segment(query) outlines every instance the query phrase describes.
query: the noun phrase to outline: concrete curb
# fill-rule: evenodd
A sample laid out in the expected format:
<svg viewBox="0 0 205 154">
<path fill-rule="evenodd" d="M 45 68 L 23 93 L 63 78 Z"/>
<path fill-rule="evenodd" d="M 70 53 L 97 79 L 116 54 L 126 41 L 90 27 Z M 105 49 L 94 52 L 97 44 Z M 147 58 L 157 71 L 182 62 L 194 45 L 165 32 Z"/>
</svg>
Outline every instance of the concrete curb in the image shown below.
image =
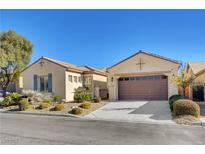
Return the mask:
<svg viewBox="0 0 205 154">
<path fill-rule="evenodd" d="M 180 125 L 174 122 L 172 123 L 173 122 L 169 123 L 155 122 L 151 122 L 150 120 L 150 122 L 138 120 L 134 121 L 126 120 L 110 119 L 94 118 L 96 119 L 84 117 L 82 118 L 80 118 L 85 120 L 100 121 L 115 122 L 121 122 L 132 123 L 136 124 L 140 123 L 141 124 L 147 124 L 162 125 L 172 125 L 170 126 L 175 125 L 175 126 Z"/>
<path fill-rule="evenodd" d="M 191 123 L 196 126 L 205 126 L 205 122 L 203 121 L 199 121 Z"/>
<path fill-rule="evenodd" d="M 45 113 L 40 113 L 28 112 L 14 111 L 16 112 L 12 111 L 0 111 L 0 113 L 4 113 L 15 114 L 19 114 L 32 115 L 47 116 L 52 116 L 65 117 L 80 118 L 82 117 L 75 115 L 73 115 L 68 113 L 67 115 L 63 114 L 59 114 Z"/>
</svg>

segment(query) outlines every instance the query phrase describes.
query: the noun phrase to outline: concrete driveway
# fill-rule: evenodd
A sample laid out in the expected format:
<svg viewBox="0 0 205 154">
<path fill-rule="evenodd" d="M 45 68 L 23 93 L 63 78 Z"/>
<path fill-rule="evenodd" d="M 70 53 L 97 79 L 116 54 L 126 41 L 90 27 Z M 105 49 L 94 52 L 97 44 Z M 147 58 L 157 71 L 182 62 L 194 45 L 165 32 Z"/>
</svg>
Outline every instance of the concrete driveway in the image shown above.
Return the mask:
<svg viewBox="0 0 205 154">
<path fill-rule="evenodd" d="M 137 122 L 144 123 L 149 123 L 170 124 L 176 124 L 174 123 L 176 122 L 172 121 L 172 118 L 168 103 L 167 101 L 120 101 L 116 102 L 111 102 L 107 104 L 101 108 L 95 111 L 84 117 L 86 119 L 102 120 L 117 121 Z"/>
</svg>

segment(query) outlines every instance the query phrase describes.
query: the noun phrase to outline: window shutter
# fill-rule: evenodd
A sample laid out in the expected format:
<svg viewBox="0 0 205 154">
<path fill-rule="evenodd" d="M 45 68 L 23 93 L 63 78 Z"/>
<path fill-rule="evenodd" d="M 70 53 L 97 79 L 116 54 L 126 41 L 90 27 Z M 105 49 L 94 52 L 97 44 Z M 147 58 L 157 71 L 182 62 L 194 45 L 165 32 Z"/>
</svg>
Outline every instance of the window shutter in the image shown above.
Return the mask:
<svg viewBox="0 0 205 154">
<path fill-rule="evenodd" d="M 35 92 L 36 90 L 37 92 L 37 75 L 35 75 L 33 76 L 34 82 L 34 87 L 33 87 Z"/>
<path fill-rule="evenodd" d="M 48 92 L 52 92 L 52 73 L 49 73 L 48 76 Z"/>
</svg>

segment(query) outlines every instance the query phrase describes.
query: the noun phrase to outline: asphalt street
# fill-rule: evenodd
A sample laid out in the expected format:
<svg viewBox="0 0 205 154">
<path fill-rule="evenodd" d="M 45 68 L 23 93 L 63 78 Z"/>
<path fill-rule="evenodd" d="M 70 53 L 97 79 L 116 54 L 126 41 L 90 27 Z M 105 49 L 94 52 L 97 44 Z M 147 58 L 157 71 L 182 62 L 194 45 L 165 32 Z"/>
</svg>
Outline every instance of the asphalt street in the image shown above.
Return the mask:
<svg viewBox="0 0 205 154">
<path fill-rule="evenodd" d="M 205 127 L 199 126 L 165 125 L 167 124 L 148 124 L 136 123 L 120 122 L 104 121 L 86 120 L 73 118 L 63 117 L 46 116 L 26 115 L 18 114 L 0 113 L 0 144 L 59 144 L 74 144 L 78 145 L 85 144 L 92 144 L 96 145 L 101 144 L 164 144 L 205 144 Z"/>
</svg>

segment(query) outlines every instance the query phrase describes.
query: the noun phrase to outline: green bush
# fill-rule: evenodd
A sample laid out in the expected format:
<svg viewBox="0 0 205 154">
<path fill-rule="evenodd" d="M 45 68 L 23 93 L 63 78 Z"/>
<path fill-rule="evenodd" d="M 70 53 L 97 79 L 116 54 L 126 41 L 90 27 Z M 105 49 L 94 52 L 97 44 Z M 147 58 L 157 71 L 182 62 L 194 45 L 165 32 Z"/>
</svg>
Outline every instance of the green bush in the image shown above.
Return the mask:
<svg viewBox="0 0 205 154">
<path fill-rule="evenodd" d="M 74 100 L 79 103 L 86 101 L 89 101 L 91 99 L 91 95 L 89 91 L 83 88 L 79 88 L 75 90 L 74 96 Z"/>
<path fill-rule="evenodd" d="M 61 97 L 59 96 L 54 96 L 52 100 L 54 102 L 61 102 Z"/>
<path fill-rule="evenodd" d="M 90 109 L 92 105 L 93 104 L 86 102 L 88 103 L 84 103 L 80 105 L 81 108 L 86 109 Z"/>
<path fill-rule="evenodd" d="M 171 95 L 173 96 L 169 97 L 169 101 L 176 97 L 182 96 L 180 95 L 174 94 L 176 95 Z"/>
<path fill-rule="evenodd" d="M 65 107 L 63 103 L 59 103 L 61 104 L 57 104 L 54 108 L 54 111 L 60 111 L 64 109 Z"/>
<path fill-rule="evenodd" d="M 176 101 L 173 106 L 173 111 L 175 115 L 175 116 L 184 115 L 190 115 L 194 116 L 198 118 L 200 115 L 200 108 L 198 104 L 191 100 L 185 99 L 181 99 L 177 101 Z"/>
<path fill-rule="evenodd" d="M 78 107 L 71 110 L 72 115 L 73 114 L 78 115 L 83 113 L 83 110 L 80 108 Z"/>
<path fill-rule="evenodd" d="M 96 102 L 94 103 L 100 103 L 101 101 L 101 97 L 97 97 L 94 101 Z"/>
<path fill-rule="evenodd" d="M 169 98 L 169 103 L 171 111 L 173 111 L 173 106 L 176 101 L 180 99 L 185 99 L 185 97 L 180 95 L 174 95 Z"/>
<path fill-rule="evenodd" d="M 18 105 L 19 101 L 22 99 L 22 95 L 17 93 L 13 93 L 7 96 L 6 97 L 1 104 L 1 105 L 5 106 Z"/>
<path fill-rule="evenodd" d="M 18 103 L 19 109 L 20 111 L 24 111 L 28 109 L 29 107 L 29 103 L 27 99 L 22 99 L 19 103 L 19 105 Z"/>
<path fill-rule="evenodd" d="M 39 109 L 46 109 L 50 107 L 51 105 L 48 103 L 42 103 L 39 105 Z"/>
</svg>

